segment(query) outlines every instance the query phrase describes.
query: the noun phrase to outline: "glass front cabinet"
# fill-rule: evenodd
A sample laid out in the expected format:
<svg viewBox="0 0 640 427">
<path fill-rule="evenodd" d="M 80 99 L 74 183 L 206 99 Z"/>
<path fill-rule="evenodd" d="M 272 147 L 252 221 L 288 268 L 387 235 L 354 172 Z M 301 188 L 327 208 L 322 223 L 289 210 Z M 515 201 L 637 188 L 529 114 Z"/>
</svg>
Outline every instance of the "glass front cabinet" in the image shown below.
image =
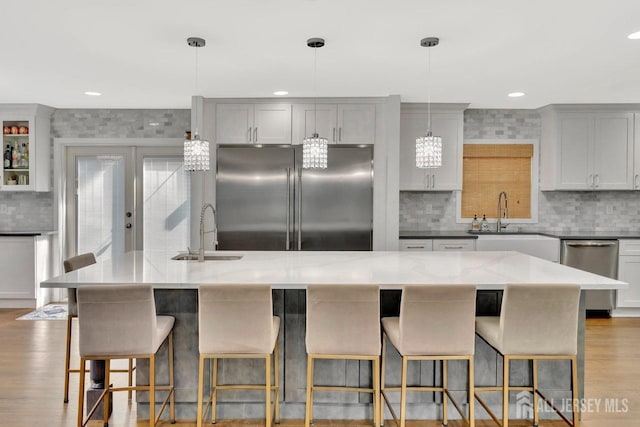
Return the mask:
<svg viewBox="0 0 640 427">
<path fill-rule="evenodd" d="M 0 121 L 2 133 L 2 157 L 0 191 L 50 191 L 50 122 L 53 109 L 42 105 L 6 104 L 0 106 Z"/>
</svg>

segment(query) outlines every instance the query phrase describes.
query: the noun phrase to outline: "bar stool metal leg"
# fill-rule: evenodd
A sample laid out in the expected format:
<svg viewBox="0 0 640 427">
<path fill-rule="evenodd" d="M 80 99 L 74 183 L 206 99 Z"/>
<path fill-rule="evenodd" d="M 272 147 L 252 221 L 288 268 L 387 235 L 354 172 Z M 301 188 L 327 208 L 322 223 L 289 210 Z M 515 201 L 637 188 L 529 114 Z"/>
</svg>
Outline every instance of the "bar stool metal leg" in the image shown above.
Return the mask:
<svg viewBox="0 0 640 427">
<path fill-rule="evenodd" d="M 407 367 L 408 361 L 406 356 L 402 356 L 401 379 L 401 401 L 400 406 L 401 404 L 400 415 L 400 427 L 405 427 L 406 415 L 406 402 L 407 380 Z"/>
<path fill-rule="evenodd" d="M 280 425 L 280 415 L 279 394 L 279 383 L 280 385 L 279 376 L 279 350 L 277 340 L 276 341 L 273 355 L 274 369 L 274 374 L 275 396 L 275 423 Z"/>
<path fill-rule="evenodd" d="M 200 355 L 199 360 L 198 386 L 197 416 L 197 427 L 202 427 L 203 407 L 204 371 L 204 367 L 205 357 L 202 355 Z"/>
<path fill-rule="evenodd" d="M 155 357 L 156 356 L 152 355 L 149 360 L 149 384 L 150 388 L 149 393 L 149 417 L 150 427 L 154 427 L 155 423 Z"/>
<path fill-rule="evenodd" d="M 78 413 L 77 426 L 82 427 L 83 421 L 84 408 L 85 380 L 85 359 L 81 357 L 80 362 L 79 376 L 78 399 Z"/>
<path fill-rule="evenodd" d="M 443 426 L 447 426 L 448 422 L 448 402 L 447 398 L 448 398 L 446 390 L 447 390 L 448 386 L 447 380 L 448 376 L 448 372 L 447 370 L 448 366 L 447 364 L 447 360 L 442 360 L 442 378 L 443 390 L 442 394 L 443 406 L 443 423 L 442 421 Z"/>
<path fill-rule="evenodd" d="M 386 335 L 383 331 L 382 338 L 382 350 L 381 371 L 380 375 L 381 379 L 380 384 L 380 390 L 381 398 L 380 396 L 379 417 L 379 422 L 380 426 L 384 426 L 384 416 L 385 412 L 384 411 L 385 407 L 383 399 L 386 399 L 383 393 L 384 389 L 385 381 L 386 357 Z"/>
<path fill-rule="evenodd" d="M 373 413 L 374 427 L 380 427 L 381 423 L 380 408 L 381 403 L 380 400 L 380 359 L 376 358 L 373 362 L 373 387 L 374 391 L 373 402 L 374 402 L 373 409 Z"/>
<path fill-rule="evenodd" d="M 66 340 L 65 370 L 64 396 L 64 403 L 68 403 L 69 391 L 69 384 L 70 362 L 70 356 L 71 338 L 72 318 L 75 316 L 69 315 L 67 317 Z"/>
<path fill-rule="evenodd" d="M 474 387 L 475 380 L 474 375 L 474 359 L 475 358 L 471 357 L 468 362 L 469 382 L 469 427 L 475 427 L 475 400 L 474 396 L 475 392 Z"/>
<path fill-rule="evenodd" d="M 314 365 L 314 360 L 313 356 L 309 355 L 307 357 L 307 379 L 306 400 L 305 423 L 305 427 L 310 427 L 311 422 L 311 418 L 313 403 L 313 387 Z"/>
<path fill-rule="evenodd" d="M 573 427 L 579 427 L 580 422 L 579 417 L 579 413 L 578 413 L 575 401 L 578 395 L 578 384 L 577 363 L 577 359 L 575 356 L 570 359 L 571 363 L 572 377 L 572 415 Z"/>
<path fill-rule="evenodd" d="M 266 405 L 266 427 L 271 427 L 272 418 L 271 413 L 271 396 L 272 392 L 271 387 L 271 355 L 267 355 L 265 359 L 266 377 L 265 386 L 266 402 L 265 407 Z"/>
<path fill-rule="evenodd" d="M 539 424 L 539 418 L 538 407 L 539 403 L 538 388 L 538 363 L 537 359 L 532 359 L 532 371 L 533 379 L 532 383 L 533 387 L 533 415 L 534 417 L 533 422 L 533 426 L 537 427 Z"/>
<path fill-rule="evenodd" d="M 105 363 L 105 384 L 104 382 L 105 390 L 105 396 L 103 402 L 103 416 L 104 426 L 107 427 L 109 420 L 109 410 L 111 393 L 108 391 L 110 387 L 110 370 L 111 360 L 106 358 Z"/>
<path fill-rule="evenodd" d="M 214 424 L 216 423 L 217 407 L 217 388 L 218 366 L 218 359 L 213 357 L 211 364 L 211 370 L 212 368 L 211 377 L 211 423 Z"/>
<path fill-rule="evenodd" d="M 509 356 L 504 355 L 503 360 L 503 385 L 502 389 L 503 393 L 503 414 L 502 427 L 508 427 L 509 417 L 509 361 L 510 363 Z"/>
</svg>

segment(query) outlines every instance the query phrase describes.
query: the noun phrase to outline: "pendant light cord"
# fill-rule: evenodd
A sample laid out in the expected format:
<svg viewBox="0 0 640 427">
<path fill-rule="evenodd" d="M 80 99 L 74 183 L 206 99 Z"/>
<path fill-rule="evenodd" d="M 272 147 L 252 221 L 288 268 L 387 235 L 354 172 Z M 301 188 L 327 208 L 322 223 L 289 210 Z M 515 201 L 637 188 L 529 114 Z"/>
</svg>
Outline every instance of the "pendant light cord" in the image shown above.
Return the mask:
<svg viewBox="0 0 640 427">
<path fill-rule="evenodd" d="M 198 80 L 199 76 L 198 69 L 199 71 L 198 51 L 199 47 L 197 45 L 195 48 L 195 93 L 197 97 L 198 89 Z M 195 139 L 195 136 L 199 134 L 198 123 L 198 110 L 197 106 L 198 102 L 196 102 L 195 107 L 195 133 L 193 136 Z"/>
<path fill-rule="evenodd" d="M 316 134 L 317 136 L 317 51 L 318 47 L 314 47 L 314 71 L 313 76 L 314 84 L 313 82 L 314 92 L 314 138 Z"/>
<path fill-rule="evenodd" d="M 430 85 L 430 81 L 431 67 L 430 69 L 431 61 L 430 55 L 431 47 L 428 47 L 427 50 L 427 106 L 427 137 L 431 132 L 431 100 Z"/>
</svg>

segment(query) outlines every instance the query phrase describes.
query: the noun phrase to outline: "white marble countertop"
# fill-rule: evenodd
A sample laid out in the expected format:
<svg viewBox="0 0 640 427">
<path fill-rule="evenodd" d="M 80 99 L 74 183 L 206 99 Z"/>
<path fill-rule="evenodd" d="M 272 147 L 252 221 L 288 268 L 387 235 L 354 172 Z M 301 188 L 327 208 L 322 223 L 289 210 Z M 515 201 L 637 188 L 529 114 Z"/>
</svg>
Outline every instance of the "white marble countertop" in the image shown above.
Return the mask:
<svg viewBox="0 0 640 427">
<path fill-rule="evenodd" d="M 216 255 L 243 255 L 242 260 L 224 261 L 177 261 L 169 259 L 176 253 L 169 254 L 135 251 L 41 282 L 41 288 L 71 288 L 100 284 L 122 284 L 143 283 L 150 284 L 159 289 L 195 289 L 201 284 L 268 284 L 277 289 L 303 289 L 310 284 L 339 284 L 344 285 L 375 284 L 384 289 L 394 289 L 406 284 L 474 284 L 479 289 L 494 290 L 503 289 L 506 283 L 579 283 L 583 289 L 623 289 L 628 287 L 625 283 L 515 252 L 330 252 L 296 251 L 286 252 L 236 251 L 232 252 L 218 251 Z"/>
</svg>

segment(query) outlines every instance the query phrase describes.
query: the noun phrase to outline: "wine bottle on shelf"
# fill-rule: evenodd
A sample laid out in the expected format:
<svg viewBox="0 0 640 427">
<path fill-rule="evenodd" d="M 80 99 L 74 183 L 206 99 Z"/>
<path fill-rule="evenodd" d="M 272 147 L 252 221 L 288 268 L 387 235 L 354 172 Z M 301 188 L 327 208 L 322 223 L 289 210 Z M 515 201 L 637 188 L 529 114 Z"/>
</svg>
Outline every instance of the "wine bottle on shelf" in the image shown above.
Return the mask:
<svg viewBox="0 0 640 427">
<path fill-rule="evenodd" d="M 14 143 L 12 147 L 12 153 L 11 151 L 12 159 L 12 163 L 11 168 L 14 169 L 19 167 L 19 152 L 18 148 L 17 143 Z"/>
<path fill-rule="evenodd" d="M 20 154 L 21 159 L 20 160 L 21 168 L 25 168 L 26 170 L 29 166 L 28 159 L 28 151 L 25 143 L 22 143 L 21 147 Z"/>
<path fill-rule="evenodd" d="M 12 156 L 10 143 L 6 145 L 6 149 L 4 152 L 4 164 L 3 162 L 4 169 L 11 169 L 11 166 Z"/>
</svg>

